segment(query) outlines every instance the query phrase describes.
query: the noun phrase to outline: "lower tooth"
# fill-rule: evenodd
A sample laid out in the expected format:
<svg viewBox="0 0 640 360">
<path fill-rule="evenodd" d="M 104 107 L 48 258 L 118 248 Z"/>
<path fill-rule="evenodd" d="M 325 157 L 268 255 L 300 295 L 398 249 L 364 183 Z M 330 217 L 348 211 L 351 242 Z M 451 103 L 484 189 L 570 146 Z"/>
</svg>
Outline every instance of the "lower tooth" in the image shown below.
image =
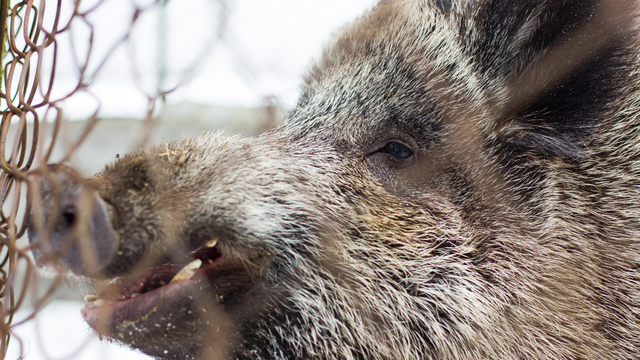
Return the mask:
<svg viewBox="0 0 640 360">
<path fill-rule="evenodd" d="M 184 267 L 174 276 L 170 282 L 171 283 L 178 281 L 190 279 L 195 273 L 200 266 L 202 265 L 202 261 L 200 259 L 196 259 Z"/>
<path fill-rule="evenodd" d="M 93 302 L 94 307 L 95 306 L 101 306 L 110 305 L 115 303 L 118 302 L 114 300 L 102 299 L 98 299 Z"/>
</svg>

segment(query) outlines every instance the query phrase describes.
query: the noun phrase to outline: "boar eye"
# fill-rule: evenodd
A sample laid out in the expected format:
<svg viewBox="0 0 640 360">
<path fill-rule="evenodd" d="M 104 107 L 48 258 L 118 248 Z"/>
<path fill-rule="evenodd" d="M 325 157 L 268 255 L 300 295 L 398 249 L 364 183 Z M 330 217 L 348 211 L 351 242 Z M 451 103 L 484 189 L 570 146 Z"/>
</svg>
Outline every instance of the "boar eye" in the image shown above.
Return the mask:
<svg viewBox="0 0 640 360">
<path fill-rule="evenodd" d="M 375 149 L 366 156 L 375 161 L 383 161 L 387 166 L 398 167 L 404 167 L 412 164 L 415 157 L 414 152 L 410 147 L 397 140 L 388 141 L 384 146 Z"/>
<path fill-rule="evenodd" d="M 391 155 L 398 159 L 403 160 L 407 160 L 413 156 L 413 151 L 407 146 L 397 141 L 389 141 L 384 147 L 379 150 L 379 152 Z"/>
</svg>

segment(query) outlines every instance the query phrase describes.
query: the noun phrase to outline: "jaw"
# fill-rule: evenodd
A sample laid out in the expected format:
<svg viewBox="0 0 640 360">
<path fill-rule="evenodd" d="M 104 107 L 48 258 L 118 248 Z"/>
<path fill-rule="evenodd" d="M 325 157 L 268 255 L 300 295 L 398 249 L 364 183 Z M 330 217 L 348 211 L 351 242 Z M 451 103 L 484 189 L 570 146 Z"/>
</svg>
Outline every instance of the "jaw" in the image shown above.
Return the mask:
<svg viewBox="0 0 640 360">
<path fill-rule="evenodd" d="M 185 281 L 180 283 L 171 285 L 161 291 L 154 291 L 132 299 L 121 301 L 111 305 L 95 306 L 88 306 L 82 309 L 82 315 L 89 324 L 99 335 L 124 344 L 160 359 L 187 358 L 208 358 L 202 354 L 227 352 L 236 339 L 228 337 L 235 333 L 234 320 L 223 306 L 199 289 L 205 290 L 210 287 L 202 282 Z"/>
<path fill-rule="evenodd" d="M 88 304 L 82 310 L 82 315 L 89 325 L 101 336 L 137 349 L 159 359 L 205 359 L 226 357 L 236 343 L 237 325 L 242 318 L 239 314 L 255 313 L 262 305 L 243 300 L 253 298 L 258 281 L 246 263 L 226 255 L 222 255 L 213 248 L 203 252 L 199 250 L 185 256 L 182 260 L 145 271 L 141 273 L 115 279 L 95 296 L 87 296 Z M 200 266 L 185 274 L 184 270 L 194 263 Z"/>
</svg>

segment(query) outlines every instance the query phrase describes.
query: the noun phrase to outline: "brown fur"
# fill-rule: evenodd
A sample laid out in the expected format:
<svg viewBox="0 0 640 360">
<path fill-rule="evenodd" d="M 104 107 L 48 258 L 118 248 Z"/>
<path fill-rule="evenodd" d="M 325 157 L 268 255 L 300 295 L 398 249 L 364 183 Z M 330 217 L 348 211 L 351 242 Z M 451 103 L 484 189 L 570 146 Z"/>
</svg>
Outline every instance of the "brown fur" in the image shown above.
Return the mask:
<svg viewBox="0 0 640 360">
<path fill-rule="evenodd" d="M 161 359 L 271 358 L 383 359 L 634 359 L 640 351 L 640 146 L 640 70 L 637 0 L 584 1 L 466 1 L 386 0 L 337 34 L 307 76 L 299 103 L 280 127 L 259 137 L 246 139 L 212 134 L 127 155 L 90 180 L 81 180 L 69 168 L 53 167 L 41 174 L 42 213 L 34 210 L 30 234 L 32 242 L 48 240 L 56 250 L 69 241 L 82 245 L 88 236 L 76 236 L 73 213 L 62 223 L 53 208 L 77 203 L 78 191 L 65 191 L 53 202 L 55 189 L 81 188 L 95 197 L 94 213 L 107 212 L 111 233 L 94 235 L 118 247 L 96 246 L 94 252 L 103 262 L 92 268 L 68 256 L 62 259 L 78 274 L 139 279 L 141 271 L 173 262 L 217 237 L 219 250 L 232 264 L 207 273 L 206 277 L 160 298 L 158 289 L 128 301 L 155 301 L 143 315 L 132 304 L 125 312 L 105 305 L 86 308 L 83 315 L 98 332 Z M 94 215 L 89 232 L 104 228 L 101 216 Z"/>
</svg>

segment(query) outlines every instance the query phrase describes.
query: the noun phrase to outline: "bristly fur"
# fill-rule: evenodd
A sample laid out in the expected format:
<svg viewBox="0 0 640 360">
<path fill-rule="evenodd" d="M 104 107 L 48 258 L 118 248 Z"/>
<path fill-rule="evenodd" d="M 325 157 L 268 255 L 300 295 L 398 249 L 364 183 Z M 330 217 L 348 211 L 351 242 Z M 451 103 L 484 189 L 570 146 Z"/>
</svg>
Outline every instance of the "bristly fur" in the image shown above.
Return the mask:
<svg viewBox="0 0 640 360">
<path fill-rule="evenodd" d="M 101 333 L 161 359 L 223 357 L 245 359 L 636 359 L 640 353 L 640 102 L 640 4 L 635 0 L 451 0 L 386 0 L 336 34 L 307 75 L 298 105 L 279 128 L 256 138 L 244 139 L 209 134 L 125 156 L 91 180 L 101 199 L 113 206 L 111 225 L 119 237 L 119 252 L 102 271 L 110 276 L 122 275 L 151 254 L 163 257 L 180 246 L 191 250 L 202 234 L 221 237 L 221 251 L 242 261 L 247 269 L 241 274 L 215 274 L 199 298 L 225 316 L 203 320 L 183 314 L 153 313 L 144 318 L 113 323 Z M 186 296 L 172 307 L 176 313 L 197 307 Z M 234 334 L 223 341 L 211 323 L 220 322 Z"/>
</svg>

